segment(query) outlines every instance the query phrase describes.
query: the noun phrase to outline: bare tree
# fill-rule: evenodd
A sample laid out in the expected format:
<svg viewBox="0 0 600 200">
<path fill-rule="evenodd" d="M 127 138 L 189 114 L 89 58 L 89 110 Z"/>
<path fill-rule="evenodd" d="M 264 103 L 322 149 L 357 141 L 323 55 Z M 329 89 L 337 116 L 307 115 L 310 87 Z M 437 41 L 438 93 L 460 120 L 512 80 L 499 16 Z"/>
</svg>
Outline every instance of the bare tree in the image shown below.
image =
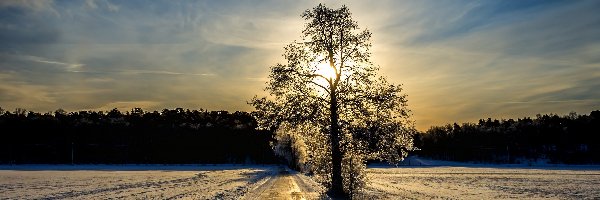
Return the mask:
<svg viewBox="0 0 600 200">
<path fill-rule="evenodd" d="M 255 114 L 261 128 L 276 129 L 284 123 L 287 130 L 299 131 L 298 135 L 305 137 L 302 141 L 308 146 L 306 153 L 313 172 L 329 179 L 324 183 L 329 189 L 329 194 L 336 196 L 349 196 L 357 187 L 353 180 L 364 181 L 363 175 L 350 173 L 353 169 L 364 169 L 364 160 L 376 158 L 396 162 L 406 156 L 406 150 L 412 147 L 411 137 L 414 132 L 414 125 L 409 119 L 410 112 L 407 108 L 406 95 L 401 94 L 402 87 L 388 83 L 386 79 L 377 75 L 378 67 L 370 61 L 371 34 L 368 30 L 359 28 L 357 22 L 352 19 L 349 9 L 345 5 L 338 9 L 332 9 L 320 4 L 316 7 L 305 11 L 302 16 L 307 22 L 302 33 L 302 40 L 293 42 L 284 48 L 287 63 L 272 65 L 266 89 L 271 97 L 255 97 L 250 102 L 257 110 Z M 322 142 L 327 142 L 327 151 L 320 151 Z M 325 161 L 317 160 L 327 154 Z M 323 138 L 319 134 L 329 136 Z"/>
</svg>

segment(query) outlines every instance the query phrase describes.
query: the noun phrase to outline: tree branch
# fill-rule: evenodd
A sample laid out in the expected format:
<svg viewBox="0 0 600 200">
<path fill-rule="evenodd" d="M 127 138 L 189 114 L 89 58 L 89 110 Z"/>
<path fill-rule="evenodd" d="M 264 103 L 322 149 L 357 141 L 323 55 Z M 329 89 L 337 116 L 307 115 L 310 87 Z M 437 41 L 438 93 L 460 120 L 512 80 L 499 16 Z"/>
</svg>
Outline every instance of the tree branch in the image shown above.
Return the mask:
<svg viewBox="0 0 600 200">
<path fill-rule="evenodd" d="M 315 81 L 308 81 L 306 82 L 311 83 L 323 89 L 323 90 L 327 92 L 327 94 L 331 94 L 329 90 L 325 87 L 319 84 L 314 82 Z"/>
</svg>

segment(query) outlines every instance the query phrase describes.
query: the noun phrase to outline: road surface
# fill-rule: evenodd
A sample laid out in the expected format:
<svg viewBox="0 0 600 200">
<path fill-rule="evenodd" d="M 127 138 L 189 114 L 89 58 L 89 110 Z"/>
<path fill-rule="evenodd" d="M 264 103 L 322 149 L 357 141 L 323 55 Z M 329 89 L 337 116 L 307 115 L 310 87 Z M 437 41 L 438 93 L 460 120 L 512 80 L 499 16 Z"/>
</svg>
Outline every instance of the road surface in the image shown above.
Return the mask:
<svg viewBox="0 0 600 200">
<path fill-rule="evenodd" d="M 320 187 L 315 182 L 296 172 L 283 167 L 281 167 L 277 173 L 269 177 L 261 184 L 259 184 L 245 195 L 243 199 L 273 199 L 277 200 L 300 199 L 321 199 L 321 194 Z"/>
</svg>

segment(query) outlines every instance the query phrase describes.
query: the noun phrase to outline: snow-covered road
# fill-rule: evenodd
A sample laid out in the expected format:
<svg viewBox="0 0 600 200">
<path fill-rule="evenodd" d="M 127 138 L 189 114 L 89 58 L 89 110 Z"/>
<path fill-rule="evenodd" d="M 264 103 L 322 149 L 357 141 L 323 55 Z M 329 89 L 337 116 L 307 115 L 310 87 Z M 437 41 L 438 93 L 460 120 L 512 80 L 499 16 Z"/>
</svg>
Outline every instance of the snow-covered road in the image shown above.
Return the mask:
<svg viewBox="0 0 600 200">
<path fill-rule="evenodd" d="M 259 184 L 245 195 L 244 194 L 244 199 L 250 200 L 259 199 L 280 199 L 284 200 L 291 199 L 319 199 L 323 189 L 316 183 L 309 178 L 296 172 L 290 170 L 282 167 L 278 171 L 278 173 L 267 178 L 263 183 Z"/>
</svg>

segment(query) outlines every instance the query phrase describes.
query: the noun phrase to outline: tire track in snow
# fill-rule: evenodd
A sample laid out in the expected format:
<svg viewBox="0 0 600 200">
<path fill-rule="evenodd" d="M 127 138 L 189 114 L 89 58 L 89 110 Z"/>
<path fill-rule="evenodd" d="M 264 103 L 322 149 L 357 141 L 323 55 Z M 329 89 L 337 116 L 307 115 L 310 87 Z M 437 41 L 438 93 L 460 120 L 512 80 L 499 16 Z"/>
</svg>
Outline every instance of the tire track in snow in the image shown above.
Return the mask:
<svg viewBox="0 0 600 200">
<path fill-rule="evenodd" d="M 319 198 L 320 194 L 318 190 L 308 184 L 295 172 L 290 172 L 287 168 L 280 168 L 278 173 L 267 178 L 269 179 L 251 191 L 244 195 L 243 199 L 315 199 Z"/>
<path fill-rule="evenodd" d="M 176 179 L 164 181 L 150 182 L 144 182 L 129 184 L 122 184 L 115 187 L 104 188 L 100 188 L 92 190 L 80 191 L 75 191 L 63 192 L 56 194 L 51 194 L 50 197 L 44 199 L 56 199 L 75 198 L 85 196 L 92 195 L 109 192 L 115 193 L 116 192 L 134 188 L 149 187 L 159 187 L 163 185 L 170 184 L 175 184 L 187 182 L 200 180 L 206 176 L 198 173 L 196 176 L 192 177 Z"/>
</svg>

